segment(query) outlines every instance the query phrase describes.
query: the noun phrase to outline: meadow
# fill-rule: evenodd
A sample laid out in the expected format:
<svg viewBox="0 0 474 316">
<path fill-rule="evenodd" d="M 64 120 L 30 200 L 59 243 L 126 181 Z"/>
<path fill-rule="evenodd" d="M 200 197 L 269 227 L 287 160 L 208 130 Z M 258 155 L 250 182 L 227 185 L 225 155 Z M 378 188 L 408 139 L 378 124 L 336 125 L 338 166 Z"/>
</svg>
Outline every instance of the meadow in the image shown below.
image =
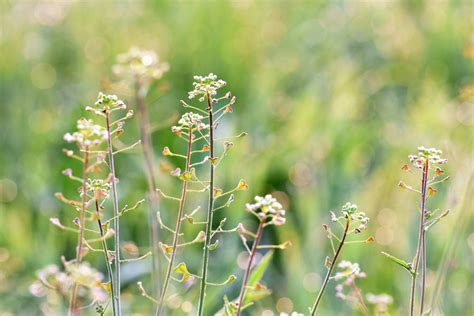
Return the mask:
<svg viewBox="0 0 474 316">
<path fill-rule="evenodd" d="M 7 1 L 0 2 L 0 316 L 25 315 L 384 315 L 421 315 L 421 296 L 425 315 L 469 315 L 473 314 L 473 183 L 474 67 L 473 6 L 471 1 L 104 1 Z"/>
</svg>

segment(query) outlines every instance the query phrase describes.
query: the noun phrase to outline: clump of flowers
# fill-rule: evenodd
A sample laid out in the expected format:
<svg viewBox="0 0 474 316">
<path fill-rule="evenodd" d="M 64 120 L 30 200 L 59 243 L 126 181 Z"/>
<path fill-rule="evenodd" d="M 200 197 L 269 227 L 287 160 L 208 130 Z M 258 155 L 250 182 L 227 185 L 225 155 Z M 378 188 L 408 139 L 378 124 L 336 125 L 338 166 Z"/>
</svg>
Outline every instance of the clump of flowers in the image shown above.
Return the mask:
<svg viewBox="0 0 474 316">
<path fill-rule="evenodd" d="M 336 292 L 336 297 L 348 301 L 352 305 L 358 305 L 363 313 L 367 316 L 369 314 L 368 310 L 366 306 L 360 290 L 356 284 L 356 279 L 361 279 L 366 278 L 365 272 L 362 272 L 358 263 L 353 263 L 349 261 L 343 260 L 337 265 L 342 271 L 337 272 L 334 276 L 333 279 L 338 283 L 335 288 Z M 347 293 L 347 288 L 349 288 L 349 293 Z"/>
<path fill-rule="evenodd" d="M 207 98 L 207 96 L 213 97 L 217 94 L 217 90 L 221 88 L 226 86 L 227 83 L 223 80 L 217 78 L 217 75 L 211 73 L 206 76 L 194 76 L 194 81 L 193 83 L 194 89 L 188 93 L 189 100 L 199 96 L 199 101 L 202 102 Z"/>
<path fill-rule="evenodd" d="M 149 84 L 153 80 L 159 79 L 169 70 L 169 66 L 166 62 L 162 62 L 156 52 L 149 50 L 140 49 L 136 47 L 131 47 L 128 52 L 118 55 L 117 60 L 117 64 L 113 66 L 112 70 L 115 75 L 121 78 L 129 80 L 140 80 L 140 82 Z"/>
<path fill-rule="evenodd" d="M 240 236 L 249 255 L 249 259 L 245 270 L 239 297 L 235 302 L 226 302 L 225 309 L 228 315 L 235 315 L 240 316 L 241 312 L 254 303 L 250 298 L 256 295 L 246 295 L 249 293 L 254 294 L 257 292 L 268 292 L 265 286 L 256 280 L 252 284 L 248 284 L 253 265 L 253 262 L 258 249 L 284 249 L 292 244 L 288 241 L 278 245 L 260 245 L 260 243 L 265 227 L 272 225 L 279 226 L 283 225 L 286 221 L 285 214 L 286 212 L 280 202 L 270 194 L 263 196 L 258 196 L 254 197 L 255 203 L 246 203 L 245 210 L 253 215 L 258 219 L 259 223 L 258 227 L 255 233 L 249 231 L 241 224 L 236 228 Z M 247 237 L 253 237 L 254 239 L 251 249 L 247 246 Z"/>
<path fill-rule="evenodd" d="M 266 224 L 282 225 L 286 222 L 286 218 L 284 217 L 286 212 L 283 207 L 271 194 L 268 194 L 263 197 L 259 196 L 254 197 L 256 203 L 246 203 L 245 207 L 247 211 L 255 215 L 262 221 Z"/>
<path fill-rule="evenodd" d="M 64 140 L 77 146 L 77 153 L 72 149 L 63 149 L 66 156 L 78 160 L 82 163 L 82 176 L 75 176 L 72 169 L 68 168 L 63 171 L 64 175 L 72 180 L 80 183 L 79 194 L 79 200 L 67 198 L 61 193 L 56 193 L 56 197 L 61 201 L 73 207 L 78 216 L 72 220 L 72 226 L 60 222 L 58 218 L 51 218 L 50 222 L 61 230 L 77 233 L 76 258 L 69 261 L 63 260 L 66 268 L 62 274 L 56 274 L 64 280 L 70 280 L 71 286 L 59 286 L 50 288 L 70 297 L 69 315 L 78 315 L 80 310 L 91 306 L 100 301 L 106 301 L 110 296 L 114 315 L 121 315 L 120 302 L 120 287 L 115 285 L 120 283 L 120 264 L 122 260 L 120 256 L 119 219 L 123 214 L 140 206 L 141 200 L 132 207 L 125 207 L 119 211 L 117 190 L 116 186 L 118 182 L 115 171 L 114 162 L 114 154 L 135 147 L 140 142 L 118 149 L 114 149 L 114 140 L 122 135 L 125 121 L 133 116 L 133 111 L 122 112 L 128 108 L 117 96 L 99 93 L 97 100 L 92 106 L 87 106 L 86 110 L 96 114 L 102 120 L 102 124 L 96 123 L 93 119 L 81 118 L 77 124 L 77 131 L 64 134 Z M 83 258 L 90 253 L 102 253 L 106 265 L 109 281 L 101 284 L 102 275 L 97 273 Z M 83 293 L 88 289 L 97 294 L 101 294 L 101 299 L 96 299 L 91 302 L 86 302 Z M 113 206 L 114 214 L 105 214 L 105 203 L 111 198 Z M 110 250 L 106 240 L 114 236 L 114 250 Z M 96 306 L 105 312 L 106 307 Z M 99 248 L 95 247 L 96 242 L 100 244 Z M 103 288 L 100 293 L 96 288 Z M 106 215 L 110 218 L 105 220 Z"/>
<path fill-rule="evenodd" d="M 197 279 L 200 280 L 200 296 L 198 310 L 198 315 L 202 315 L 206 286 L 220 286 L 229 284 L 235 280 L 235 276 L 231 275 L 227 280 L 221 283 L 212 283 L 208 281 L 208 267 L 209 251 L 214 251 L 218 246 L 218 240 L 212 243 L 212 239 L 219 234 L 232 231 L 223 229 L 226 218 L 222 220 L 216 229 L 213 225 L 213 213 L 230 206 L 234 200 L 234 193 L 248 188 L 247 183 L 242 180 L 231 190 L 225 191 L 217 186 L 214 173 L 219 164 L 229 152 L 234 144 L 229 140 L 236 137 L 227 137 L 220 155 L 217 153 L 214 132 L 222 116 L 233 111 L 229 110 L 231 101 L 229 92 L 223 98 L 212 98 L 217 94 L 217 90 L 225 85 L 222 80 L 218 80 L 214 74 L 205 77 L 197 76 L 193 84 L 196 94 L 208 99 L 208 107 L 204 109 L 190 105 L 183 101 L 180 103 L 185 107 L 193 110 L 182 115 L 175 126 L 171 126 L 171 131 L 179 138 L 186 142 L 186 151 L 182 154 L 165 146 L 162 152 L 164 156 L 171 157 L 183 162 L 181 166 L 171 169 L 170 174 L 181 181 L 181 195 L 176 197 L 166 194 L 161 190 L 157 190 L 163 198 L 178 202 L 176 222 L 174 229 L 165 224 L 158 212 L 158 221 L 161 227 L 172 233 L 172 244 L 160 243 L 161 249 L 167 260 L 167 269 L 160 298 L 157 303 L 158 307 L 155 315 L 160 315 L 165 306 L 170 280 L 176 280 L 183 282 Z M 203 268 L 201 276 L 189 272 L 185 263 L 174 264 L 178 249 L 196 243 L 204 243 L 203 252 Z M 209 193 L 209 201 L 205 220 L 196 220 L 200 207 L 185 213 L 189 193 L 202 193 Z M 205 231 L 200 231 L 198 235 L 191 241 L 179 243 L 179 239 L 182 238 L 181 228 L 183 223 L 188 223 L 194 225 L 205 225 Z M 209 168 L 209 179 L 202 178 L 201 171 L 204 167 Z M 180 279 L 172 276 L 173 272 L 180 275 Z M 219 103 L 225 100 L 229 101 L 223 105 Z"/>
<path fill-rule="evenodd" d="M 81 282 L 81 289 L 78 293 L 78 297 L 81 301 L 88 302 L 87 306 L 101 305 L 106 303 L 108 298 L 108 285 L 103 282 L 103 275 L 95 269 L 91 267 L 88 262 L 83 262 L 77 265 L 72 262 L 68 262 L 63 259 L 65 270 L 63 271 L 56 265 L 48 265 L 37 273 L 38 280 L 33 283 L 30 287 L 30 292 L 34 295 L 40 297 L 48 297 L 47 303 L 50 310 L 56 308 L 56 306 L 51 306 L 52 302 L 58 302 L 68 299 L 75 282 Z"/>
<path fill-rule="evenodd" d="M 401 167 L 403 171 L 418 174 L 421 172 L 421 184 L 419 189 L 400 181 L 398 185 L 402 188 L 412 191 L 420 195 L 420 219 L 418 240 L 416 253 L 413 260 L 410 262 L 397 258 L 389 254 L 383 252 L 384 255 L 408 271 L 412 275 L 410 308 L 410 316 L 414 315 L 416 283 L 420 261 L 422 263 L 421 270 L 420 305 L 420 315 L 422 315 L 424 310 L 424 301 L 425 293 L 427 261 L 426 244 L 426 232 L 435 224 L 448 214 L 450 210 L 445 210 L 439 215 L 435 216 L 438 211 L 431 211 L 427 209 L 426 204 L 428 199 L 438 193 L 438 189 L 434 186 L 443 183 L 449 179 L 449 176 L 443 176 L 444 171 L 440 166 L 447 164 L 447 159 L 442 157 L 442 151 L 434 148 L 428 148 L 421 146 L 416 154 L 409 155 L 408 159 L 416 170 L 412 170 L 407 163 Z"/>
<path fill-rule="evenodd" d="M 375 241 L 374 237 L 370 236 L 367 239 L 347 241 L 347 238 L 353 235 L 357 235 L 366 230 L 369 219 L 364 212 L 358 210 L 358 205 L 348 202 L 340 209 L 339 215 L 334 212 L 330 212 L 331 216 L 331 222 L 339 224 L 336 227 L 343 230 L 339 237 L 328 224 L 323 224 L 323 229 L 325 230 L 330 241 L 333 254 L 332 258 L 328 256 L 326 258 L 325 265 L 328 270 L 313 307 L 309 310 L 311 315 L 315 315 L 323 294 L 329 281 L 332 277 L 332 273 L 342 249 L 345 244 L 362 243 L 371 243 Z M 348 261 L 342 261 L 342 267 L 347 267 Z M 337 248 L 335 245 L 334 239 L 338 242 Z M 342 273 L 337 276 L 341 277 Z"/>
</svg>

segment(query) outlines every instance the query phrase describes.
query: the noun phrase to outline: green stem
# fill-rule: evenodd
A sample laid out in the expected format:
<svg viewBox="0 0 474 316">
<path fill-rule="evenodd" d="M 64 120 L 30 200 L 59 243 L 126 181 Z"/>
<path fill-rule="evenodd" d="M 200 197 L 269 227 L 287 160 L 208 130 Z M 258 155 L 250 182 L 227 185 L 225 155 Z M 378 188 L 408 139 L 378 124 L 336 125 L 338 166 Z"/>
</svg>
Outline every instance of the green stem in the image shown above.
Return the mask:
<svg viewBox="0 0 474 316">
<path fill-rule="evenodd" d="M 84 235 L 86 206 L 87 200 L 86 187 L 88 176 L 88 169 L 89 159 L 88 146 L 85 146 L 84 150 L 83 167 L 83 179 L 82 186 L 81 190 L 82 194 L 81 206 L 79 218 L 79 232 L 77 244 L 76 255 L 76 267 L 80 264 L 82 260 L 82 252 Z M 80 314 L 77 310 L 77 299 L 78 283 L 74 282 L 71 296 L 69 312 L 69 316 L 75 316 Z"/>
<path fill-rule="evenodd" d="M 104 238 L 105 234 L 104 233 L 101 219 L 100 215 L 100 211 L 99 203 L 98 199 L 95 199 L 96 214 L 100 233 L 101 238 L 101 242 L 104 254 L 106 266 L 109 278 L 111 291 L 112 295 L 112 303 L 113 315 L 116 315 L 117 308 L 115 300 L 113 299 L 114 287 L 113 277 L 113 273 L 109 258 L 108 257 L 108 249 L 106 241 Z"/>
<path fill-rule="evenodd" d="M 213 220 L 214 189 L 214 174 L 215 166 L 210 162 L 210 172 L 209 195 L 206 231 L 206 235 L 203 252 L 202 277 L 200 287 L 200 294 L 198 306 L 198 315 L 202 316 L 203 314 L 204 305 L 206 293 L 206 285 L 208 272 L 209 250 L 209 246 L 211 239 L 211 235 Z M 214 159 L 214 128 L 212 102 L 210 95 L 206 93 L 208 105 L 207 109 L 210 129 L 209 136 L 210 157 Z"/>
<path fill-rule="evenodd" d="M 172 250 L 166 273 L 162 291 L 158 306 L 156 313 L 157 316 L 160 316 L 163 309 L 163 305 L 166 295 L 176 254 L 177 250 L 177 246 L 178 240 L 180 234 L 181 226 L 182 221 L 181 220 L 185 204 L 186 198 L 188 180 L 183 180 L 182 190 L 180 199 L 179 204 L 178 212 L 172 246 Z M 185 172 L 189 172 L 190 168 L 191 154 L 193 138 L 192 129 L 190 129 L 188 140 L 188 145 L 187 150 Z"/>
<path fill-rule="evenodd" d="M 111 178 L 113 202 L 114 218 L 115 237 L 114 235 L 115 253 L 114 259 L 115 269 L 114 273 L 115 281 L 115 292 L 113 297 L 116 302 L 117 314 L 119 316 L 121 315 L 121 301 L 120 294 L 121 290 L 120 259 L 120 237 L 119 216 L 118 197 L 116 185 L 116 179 L 114 162 L 113 153 L 111 133 L 110 122 L 110 113 L 107 111 L 105 111 L 106 122 L 107 136 L 107 141 L 109 162 L 109 166 L 112 179 Z"/>
<path fill-rule="evenodd" d="M 414 273 L 412 276 L 411 290 L 410 309 L 410 316 L 414 315 L 415 296 L 416 288 L 416 282 L 418 269 L 421 255 L 425 247 L 423 246 L 424 242 L 425 234 L 424 226 L 426 194 L 426 188 L 428 172 L 429 161 L 426 159 L 423 166 L 423 172 L 421 190 L 421 210 L 419 232 L 419 236 L 417 245 L 417 249 L 414 261 L 413 268 Z M 423 282 L 421 292 L 421 300 L 420 315 L 422 315 L 423 309 L 423 301 L 424 297 L 425 281 L 426 264 L 427 263 L 423 262 L 422 272 L 422 276 Z M 425 257 L 425 255 L 422 256 Z"/>
<path fill-rule="evenodd" d="M 140 135 L 142 145 L 148 189 L 149 209 L 149 220 L 150 232 L 149 236 L 152 252 L 153 253 L 152 262 L 153 295 L 155 299 L 160 298 L 161 287 L 161 283 L 158 279 L 160 275 L 161 267 L 159 256 L 159 232 L 156 214 L 159 204 L 159 197 L 156 191 L 155 174 L 153 164 L 153 147 L 150 132 L 148 111 L 145 102 L 145 92 L 138 78 L 135 82 L 135 97 L 138 116 Z"/>
<path fill-rule="evenodd" d="M 350 223 L 350 219 L 346 219 L 346 224 L 345 226 L 343 235 L 335 254 L 331 262 L 330 268 L 329 268 L 322 286 L 319 292 L 315 302 L 311 310 L 310 316 L 314 316 L 318 307 L 323 294 L 326 288 L 337 260 L 340 253 L 344 244 L 348 231 Z"/>
<path fill-rule="evenodd" d="M 239 297 L 237 311 L 237 316 L 240 316 L 241 312 L 241 307 L 242 307 L 246 291 L 247 284 L 249 275 L 252 267 L 252 264 L 253 260 L 258 248 L 258 245 L 262 236 L 263 229 L 265 224 L 264 220 L 260 220 L 260 222 L 256 233 L 256 237 L 253 244 L 249 260 L 245 271 L 243 280 L 241 290 Z"/>
</svg>

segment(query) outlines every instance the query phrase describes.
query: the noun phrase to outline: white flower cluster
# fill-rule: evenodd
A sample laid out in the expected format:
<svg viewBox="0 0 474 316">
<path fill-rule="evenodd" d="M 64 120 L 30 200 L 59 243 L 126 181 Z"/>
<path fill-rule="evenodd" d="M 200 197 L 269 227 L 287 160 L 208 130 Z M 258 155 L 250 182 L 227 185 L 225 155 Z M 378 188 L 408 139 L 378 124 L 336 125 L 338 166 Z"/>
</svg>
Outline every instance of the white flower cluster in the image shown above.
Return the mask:
<svg viewBox="0 0 474 316">
<path fill-rule="evenodd" d="M 432 148 L 426 148 L 422 146 L 421 146 L 417 148 L 419 152 L 415 155 L 409 155 L 408 157 L 413 166 L 419 169 L 423 169 L 423 167 L 424 163 L 427 159 L 430 165 L 437 164 L 445 164 L 447 163 L 447 159 L 443 158 L 441 158 L 442 151 L 438 149 Z"/>
<path fill-rule="evenodd" d="M 169 70 L 169 66 L 166 62 L 161 62 L 158 55 L 154 51 L 148 50 L 143 50 L 136 47 L 131 47 L 127 53 L 120 54 L 117 58 L 117 64 L 113 66 L 112 70 L 114 74 L 121 78 L 139 80 L 143 84 L 148 84 L 153 80 L 159 79 Z"/>
<path fill-rule="evenodd" d="M 102 93 L 104 92 L 99 92 L 99 94 L 97 98 L 97 100 L 94 105 L 97 109 L 98 108 L 103 111 L 107 110 L 108 111 L 116 109 L 121 109 L 125 110 L 127 108 L 126 104 L 115 95 L 109 95 Z M 90 108 L 86 108 L 87 111 Z"/>
<path fill-rule="evenodd" d="M 284 217 L 286 212 L 283 207 L 271 194 L 268 194 L 263 197 L 257 195 L 255 198 L 256 203 L 250 204 L 252 203 L 246 203 L 245 207 L 247 211 L 255 213 L 260 218 L 263 220 L 270 218 L 272 224 L 277 225 L 282 225 L 286 222 L 286 218 Z"/>
<path fill-rule="evenodd" d="M 337 281 L 342 281 L 336 285 L 336 297 L 342 299 L 346 299 L 347 295 L 343 291 L 345 286 L 351 286 L 356 278 L 365 278 L 366 276 L 365 272 L 362 272 L 358 263 L 353 263 L 349 261 L 343 260 L 337 266 L 344 271 L 337 272 L 333 278 Z"/>
<path fill-rule="evenodd" d="M 111 183 L 102 179 L 88 179 L 88 181 L 86 184 L 86 190 L 93 193 L 95 198 L 100 199 L 100 198 L 104 199 L 108 199 L 111 188 Z"/>
<path fill-rule="evenodd" d="M 107 301 L 108 297 L 106 290 L 102 286 L 101 282 L 103 278 L 103 275 L 95 269 L 91 267 L 88 262 L 83 262 L 78 265 L 71 262 L 65 262 L 66 271 L 61 271 L 57 265 L 49 265 L 40 271 L 38 273 L 38 281 L 34 282 L 30 287 L 30 292 L 36 296 L 41 296 L 48 295 L 49 289 L 55 289 L 56 293 L 67 296 L 74 282 L 80 283 L 88 291 L 80 291 L 78 295 L 89 300 L 101 302 Z"/>
<path fill-rule="evenodd" d="M 194 90 L 187 93 L 190 100 L 200 95 L 199 101 L 201 102 L 205 100 L 207 93 L 211 97 L 217 94 L 217 90 L 222 87 L 226 86 L 226 82 L 220 79 L 217 79 L 217 75 L 211 73 L 206 76 L 194 76 L 195 83 L 193 81 Z"/>
<path fill-rule="evenodd" d="M 183 130 L 183 128 L 186 129 L 191 129 L 195 127 L 199 130 L 201 130 L 209 128 L 209 125 L 201 121 L 205 118 L 199 114 L 191 112 L 186 112 L 188 113 L 183 114 L 181 118 L 178 122 L 179 126 L 172 126 L 171 131 L 179 136 Z"/>
<path fill-rule="evenodd" d="M 63 137 L 65 141 L 70 143 L 74 142 L 81 146 L 96 146 L 100 144 L 108 138 L 106 129 L 101 126 L 96 124 L 90 119 L 81 118 L 77 122 L 77 129 L 79 130 L 71 134 L 72 133 L 66 133 Z"/>
<path fill-rule="evenodd" d="M 342 208 L 341 212 L 343 218 L 348 219 L 351 221 L 355 221 L 360 222 L 359 226 L 352 231 L 355 233 L 359 233 L 362 231 L 367 229 L 367 227 L 366 226 L 370 219 L 366 216 L 367 215 L 363 212 L 358 211 L 358 209 L 357 205 L 349 202 L 347 202 Z M 335 213 L 331 211 L 331 220 L 334 222 L 338 221 L 340 218 L 336 217 Z"/>
</svg>

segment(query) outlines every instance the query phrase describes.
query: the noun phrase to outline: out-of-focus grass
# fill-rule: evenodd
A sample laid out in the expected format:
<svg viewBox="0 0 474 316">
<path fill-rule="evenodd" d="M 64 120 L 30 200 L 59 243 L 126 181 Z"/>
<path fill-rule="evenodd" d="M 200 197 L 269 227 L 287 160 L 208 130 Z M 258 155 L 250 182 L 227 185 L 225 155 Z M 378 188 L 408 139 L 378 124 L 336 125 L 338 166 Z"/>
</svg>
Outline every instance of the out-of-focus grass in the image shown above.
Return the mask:
<svg viewBox="0 0 474 316">
<path fill-rule="evenodd" d="M 152 119 L 157 125 L 181 111 L 178 100 L 186 97 L 194 74 L 216 73 L 229 82 L 229 88 L 238 98 L 232 122 L 227 120 L 221 127 L 232 132 L 247 131 L 250 136 L 236 144 L 236 149 L 226 162 L 218 180 L 231 186 L 234 179 L 246 178 L 252 188 L 247 194 L 239 196 L 227 215 L 232 225 L 247 218 L 242 204 L 256 194 L 275 191 L 289 209 L 286 228 L 266 234 L 266 242 L 292 240 L 294 247 L 278 253 L 265 279 L 274 294 L 252 308 L 255 314 L 265 309 L 306 312 L 314 298 L 319 276 L 325 275 L 323 261 L 330 249 L 320 225 L 329 219 L 328 212 L 351 199 L 371 217 L 369 232 L 379 241 L 370 247 L 353 246 L 344 250 L 342 258 L 358 262 L 369 277 L 359 284 L 364 293 L 388 293 L 394 296 L 393 314 L 405 315 L 407 308 L 409 276 L 379 254 L 382 249 L 409 260 L 414 253 L 416 238 L 417 197 L 396 187 L 400 177 L 407 183 L 414 179 L 401 174 L 400 167 L 419 144 L 444 149 L 452 180 L 431 203 L 434 207 L 457 209 L 464 187 L 472 175 L 473 103 L 473 6 L 469 1 L 367 2 L 330 3 L 303 1 L 249 1 L 89 2 L 5 1 L 1 3 L 0 57 L 0 141 L 0 312 L 33 315 L 43 300 L 30 295 L 28 288 L 38 269 L 49 263 L 59 263 L 61 254 L 72 258 L 75 238 L 51 227 L 47 218 L 54 216 L 70 221 L 75 215 L 53 198 L 54 191 L 73 192 L 77 188 L 60 174 L 71 162 L 61 154 L 62 134 L 73 129 L 75 120 L 83 114 L 82 106 L 93 102 L 99 90 L 108 88 L 115 56 L 134 45 L 157 50 L 171 65 L 171 70 L 148 97 Z M 473 245 L 471 209 L 462 220 L 468 224 L 451 261 L 441 306 L 446 315 L 467 315 L 472 309 L 472 301 L 466 298 L 473 276 L 470 261 Z M 128 202 L 143 198 L 146 188 L 139 155 L 130 153 L 118 161 L 120 189 Z M 436 270 L 451 232 L 457 229 L 454 213 L 431 231 L 428 238 L 429 255 L 428 296 L 437 277 Z M 233 273 L 241 274 L 235 263 L 236 254 L 242 250 L 238 238 L 228 236 L 223 241 L 226 245 L 211 257 L 212 276 L 218 278 Z M 124 220 L 122 237 L 147 248 L 146 212 L 143 208 Z M 321 307 L 322 314 L 348 314 L 351 309 L 334 298 L 332 284 Z M 224 290 L 210 289 L 208 311 L 221 307 L 223 292 L 235 297 L 238 290 L 238 282 Z M 164 145 L 177 146 L 166 125 L 153 134 L 157 157 Z M 190 269 L 197 270 L 201 263 L 199 246 L 184 254 Z M 130 299 L 132 309 L 147 315 L 150 305 L 138 295 Z M 159 174 L 159 186 L 172 190 L 173 184 L 165 174 Z M 131 274 L 126 291 L 136 294 L 134 283 L 136 276 Z M 130 123 L 128 139 L 136 139 L 137 129 Z M 162 212 L 172 211 L 172 207 L 164 202 Z M 471 193 L 465 207 L 473 208 Z M 149 283 L 147 274 L 139 276 Z M 195 293 L 188 297 L 195 303 Z"/>
</svg>

